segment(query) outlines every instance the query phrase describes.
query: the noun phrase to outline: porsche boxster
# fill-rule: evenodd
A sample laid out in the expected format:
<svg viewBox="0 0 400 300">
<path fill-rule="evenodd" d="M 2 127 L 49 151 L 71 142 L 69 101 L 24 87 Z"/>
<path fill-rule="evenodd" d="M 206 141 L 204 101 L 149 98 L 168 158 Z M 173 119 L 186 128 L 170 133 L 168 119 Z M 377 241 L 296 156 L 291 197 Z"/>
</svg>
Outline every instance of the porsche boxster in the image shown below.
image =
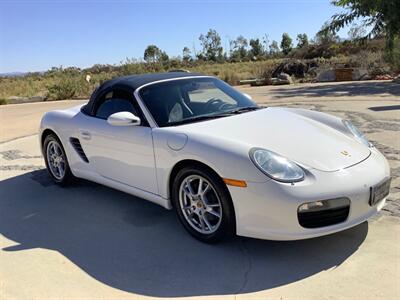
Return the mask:
<svg viewBox="0 0 400 300">
<path fill-rule="evenodd" d="M 87 104 L 64 110 L 57 110 L 46 113 L 41 122 L 39 139 L 49 176 L 58 184 L 67 185 L 77 178 L 84 178 L 139 197 L 175 211 L 184 228 L 196 238 L 206 242 L 216 242 L 230 234 L 272 240 L 290 240 L 310 238 L 341 231 L 363 222 L 378 212 L 384 205 L 389 192 L 390 174 L 387 160 L 350 121 L 320 112 L 302 109 L 259 106 L 247 95 L 216 78 L 192 73 L 172 72 L 168 73 L 125 76 L 107 81 L 95 90 Z"/>
</svg>

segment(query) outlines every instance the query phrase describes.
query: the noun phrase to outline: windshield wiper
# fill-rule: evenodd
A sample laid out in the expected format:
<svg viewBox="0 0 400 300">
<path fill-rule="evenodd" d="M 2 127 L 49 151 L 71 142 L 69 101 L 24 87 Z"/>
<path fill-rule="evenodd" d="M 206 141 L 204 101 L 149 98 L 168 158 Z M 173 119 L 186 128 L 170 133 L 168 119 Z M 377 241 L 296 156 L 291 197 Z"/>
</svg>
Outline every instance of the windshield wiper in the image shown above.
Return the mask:
<svg viewBox="0 0 400 300">
<path fill-rule="evenodd" d="M 164 126 L 173 126 L 180 125 L 207 120 L 224 117 L 231 116 L 237 114 L 244 113 L 242 112 L 252 111 L 260 109 L 262 109 L 262 107 L 248 106 L 250 107 L 243 107 L 228 111 L 226 111 L 219 113 L 215 114 L 203 115 L 185 119 L 178 121 L 168 123 Z"/>
<path fill-rule="evenodd" d="M 255 106 L 249 106 L 247 107 L 241 107 L 233 110 L 227 111 L 224 113 L 231 114 L 239 114 L 243 112 L 245 112 L 257 110 L 262 109 L 261 107 Z"/>
<path fill-rule="evenodd" d="M 167 123 L 166 126 L 173 126 L 187 124 L 189 123 L 201 121 L 213 119 L 223 117 L 229 116 L 229 114 L 215 114 L 211 115 L 205 115 L 189 118 L 178 121 Z"/>
</svg>

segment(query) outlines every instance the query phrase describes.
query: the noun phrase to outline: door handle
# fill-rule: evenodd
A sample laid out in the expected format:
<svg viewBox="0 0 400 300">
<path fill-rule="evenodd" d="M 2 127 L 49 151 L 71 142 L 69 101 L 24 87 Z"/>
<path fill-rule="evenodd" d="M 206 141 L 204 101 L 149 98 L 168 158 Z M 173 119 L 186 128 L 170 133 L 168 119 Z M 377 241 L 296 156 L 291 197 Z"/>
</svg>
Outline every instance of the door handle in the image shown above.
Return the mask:
<svg viewBox="0 0 400 300">
<path fill-rule="evenodd" d="M 90 140 L 91 138 L 91 134 L 87 131 L 81 131 L 80 134 L 82 138 L 82 139 L 86 140 Z"/>
</svg>

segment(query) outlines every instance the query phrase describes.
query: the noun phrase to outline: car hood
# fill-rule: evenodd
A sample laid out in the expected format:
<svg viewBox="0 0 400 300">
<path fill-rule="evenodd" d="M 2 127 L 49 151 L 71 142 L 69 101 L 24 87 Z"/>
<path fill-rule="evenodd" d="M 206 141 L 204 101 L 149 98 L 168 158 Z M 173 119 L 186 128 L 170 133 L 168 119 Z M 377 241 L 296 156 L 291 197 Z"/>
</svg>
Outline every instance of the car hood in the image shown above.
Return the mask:
<svg viewBox="0 0 400 300">
<path fill-rule="evenodd" d="M 360 143 L 353 138 L 325 124 L 305 116 L 296 113 L 293 109 L 289 110 L 284 108 L 266 108 L 259 110 L 222 118 L 174 127 L 181 132 L 187 134 L 189 138 L 197 136 L 206 141 L 207 137 L 230 141 L 247 145 L 249 149 L 253 147 L 265 148 L 288 158 L 307 168 L 312 168 L 324 171 L 336 171 L 358 163 L 370 156 L 370 150 L 364 145 Z"/>
</svg>

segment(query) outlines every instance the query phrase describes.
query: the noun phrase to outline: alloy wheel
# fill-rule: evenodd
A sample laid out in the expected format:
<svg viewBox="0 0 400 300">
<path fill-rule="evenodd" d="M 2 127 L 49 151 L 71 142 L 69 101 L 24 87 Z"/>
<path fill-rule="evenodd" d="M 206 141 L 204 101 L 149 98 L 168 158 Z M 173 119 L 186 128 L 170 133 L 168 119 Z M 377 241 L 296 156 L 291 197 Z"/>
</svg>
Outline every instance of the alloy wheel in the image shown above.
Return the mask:
<svg viewBox="0 0 400 300">
<path fill-rule="evenodd" d="M 51 174 L 58 180 L 62 180 L 65 174 L 66 168 L 66 163 L 64 157 L 63 151 L 61 147 L 58 142 L 54 141 L 50 141 L 47 146 L 46 152 L 47 156 L 47 161 Z"/>
<path fill-rule="evenodd" d="M 190 175 L 185 178 L 180 185 L 179 194 L 179 201 L 180 207 L 186 220 L 191 227 L 202 234 L 211 234 L 218 230 L 222 219 L 222 207 L 220 199 L 213 186 L 207 179 L 199 175 Z"/>
</svg>

